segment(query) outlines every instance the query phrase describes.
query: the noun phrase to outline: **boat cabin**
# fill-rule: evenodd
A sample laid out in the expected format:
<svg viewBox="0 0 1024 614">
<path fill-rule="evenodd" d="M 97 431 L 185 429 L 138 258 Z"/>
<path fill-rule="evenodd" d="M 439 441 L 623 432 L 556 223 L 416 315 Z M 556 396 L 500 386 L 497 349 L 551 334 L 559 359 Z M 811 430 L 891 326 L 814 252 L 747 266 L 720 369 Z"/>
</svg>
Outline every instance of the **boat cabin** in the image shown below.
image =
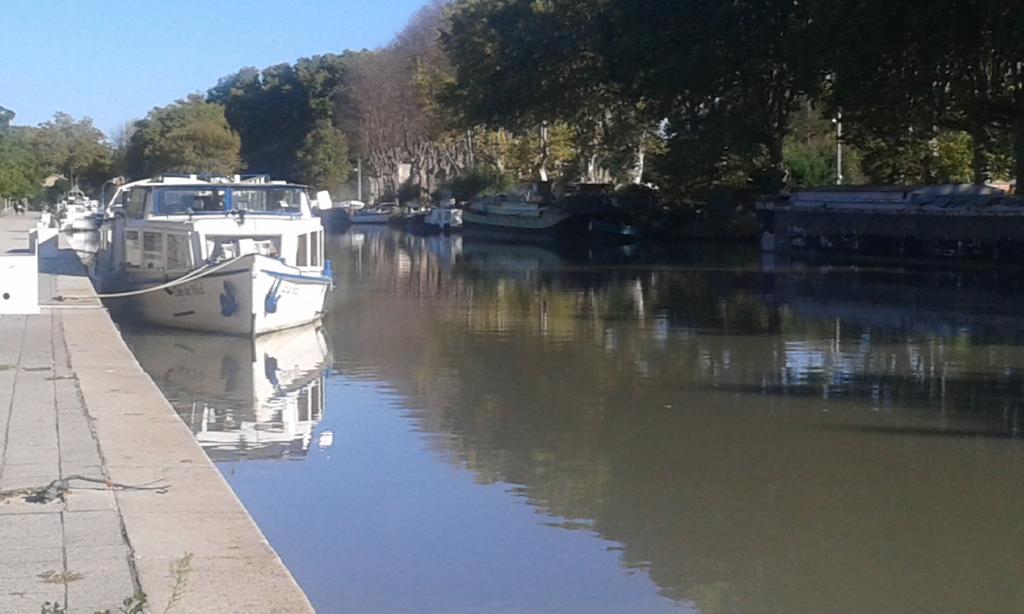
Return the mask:
<svg viewBox="0 0 1024 614">
<path fill-rule="evenodd" d="M 122 273 L 153 279 L 174 278 L 205 264 L 223 261 L 247 254 L 258 254 L 274 258 L 303 271 L 320 272 L 324 265 L 323 228 L 319 219 L 312 215 L 311 205 L 304 186 L 263 180 L 226 180 L 204 179 L 196 176 L 164 177 L 125 184 L 118 189 L 108 206 L 114 213 L 112 225 L 101 239 L 112 253 L 114 264 Z"/>
</svg>

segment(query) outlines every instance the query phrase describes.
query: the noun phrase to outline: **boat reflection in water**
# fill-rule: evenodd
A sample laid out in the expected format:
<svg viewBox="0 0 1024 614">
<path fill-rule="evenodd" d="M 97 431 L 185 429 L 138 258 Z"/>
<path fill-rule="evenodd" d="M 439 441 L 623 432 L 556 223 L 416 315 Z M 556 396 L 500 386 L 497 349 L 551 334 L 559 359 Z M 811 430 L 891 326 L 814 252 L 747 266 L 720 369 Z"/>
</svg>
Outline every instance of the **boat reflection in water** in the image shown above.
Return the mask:
<svg viewBox="0 0 1024 614">
<path fill-rule="evenodd" d="M 317 326 L 310 325 L 249 339 L 240 337 L 156 329 L 145 332 L 125 331 L 125 338 L 135 355 L 214 461 L 233 461 L 260 458 L 301 458 L 308 452 L 314 437 L 313 431 L 322 418 L 324 410 L 324 372 L 328 359 L 327 342 Z M 319 438 L 320 447 L 334 439 L 324 432 Z"/>
</svg>

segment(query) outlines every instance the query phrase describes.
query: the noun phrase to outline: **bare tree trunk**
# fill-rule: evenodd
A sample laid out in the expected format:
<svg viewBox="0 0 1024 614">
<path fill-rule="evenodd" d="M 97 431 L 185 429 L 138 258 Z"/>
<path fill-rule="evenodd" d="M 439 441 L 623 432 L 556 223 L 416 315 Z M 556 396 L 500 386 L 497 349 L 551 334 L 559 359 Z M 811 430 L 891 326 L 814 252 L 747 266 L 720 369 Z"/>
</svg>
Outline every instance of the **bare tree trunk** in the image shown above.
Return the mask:
<svg viewBox="0 0 1024 614">
<path fill-rule="evenodd" d="M 991 172 L 988 155 L 990 148 L 990 144 L 987 130 L 983 126 L 971 132 L 972 142 L 972 180 L 975 185 L 983 185 L 991 179 Z"/>
<path fill-rule="evenodd" d="M 781 136 L 773 136 L 768 146 L 769 162 L 769 179 L 768 192 L 772 194 L 776 194 L 781 191 L 786 182 L 786 171 L 783 150 L 783 140 Z"/>
<path fill-rule="evenodd" d="M 646 155 L 645 148 L 646 133 L 644 133 L 638 141 L 637 146 L 636 158 L 634 162 L 632 182 L 635 185 L 640 185 L 643 181 L 643 176 L 645 169 L 645 159 Z"/>
<path fill-rule="evenodd" d="M 549 129 L 546 122 L 540 126 L 540 156 L 537 169 L 538 179 L 542 182 L 546 182 L 549 180 L 547 168 L 547 162 L 549 161 L 550 155 Z"/>
<path fill-rule="evenodd" d="M 596 183 L 598 180 L 598 157 L 597 153 L 592 151 L 590 155 L 587 158 L 587 167 L 585 181 L 588 183 Z"/>
</svg>

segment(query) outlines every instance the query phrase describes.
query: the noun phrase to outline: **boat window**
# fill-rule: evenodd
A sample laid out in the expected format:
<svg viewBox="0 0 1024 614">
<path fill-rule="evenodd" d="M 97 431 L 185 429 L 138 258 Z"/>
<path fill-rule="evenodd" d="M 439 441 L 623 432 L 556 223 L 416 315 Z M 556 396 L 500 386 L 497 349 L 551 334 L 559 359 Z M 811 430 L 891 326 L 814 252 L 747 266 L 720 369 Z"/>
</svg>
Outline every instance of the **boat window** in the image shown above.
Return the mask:
<svg viewBox="0 0 1024 614">
<path fill-rule="evenodd" d="M 171 234 L 166 234 L 167 270 L 186 270 L 191 268 L 191 262 L 189 245 L 189 241 L 187 235 Z"/>
<path fill-rule="evenodd" d="M 298 236 L 298 245 L 296 259 L 296 266 L 308 266 L 307 235 L 303 234 Z"/>
<path fill-rule="evenodd" d="M 312 409 L 312 419 L 318 421 L 322 419 L 323 409 L 323 400 L 322 396 L 323 392 L 321 384 L 320 380 L 314 382 L 310 389 L 311 391 L 311 397 L 313 402 Z"/>
<path fill-rule="evenodd" d="M 300 389 L 297 399 L 298 409 L 298 415 L 297 417 L 299 422 L 307 422 L 311 420 L 310 409 L 311 411 L 310 403 L 311 397 L 309 388 Z"/>
<path fill-rule="evenodd" d="M 127 218 L 139 219 L 143 218 L 145 211 L 145 203 L 149 190 L 145 188 L 133 188 L 127 193 L 125 205 L 125 214 Z"/>
<path fill-rule="evenodd" d="M 143 247 L 142 245 L 143 259 L 143 268 L 164 268 L 163 247 L 163 234 L 156 232 L 143 232 Z"/>
<path fill-rule="evenodd" d="M 158 192 L 157 212 L 163 215 L 187 214 L 225 211 L 226 193 L 225 189 L 172 189 L 162 190 Z"/>
<path fill-rule="evenodd" d="M 241 256 L 241 251 L 238 238 L 222 237 L 207 237 L 206 245 L 209 256 L 208 259 L 212 262 L 219 262 L 229 260 Z"/>
<path fill-rule="evenodd" d="M 301 212 L 301 198 L 302 192 L 299 188 L 254 189 L 234 188 L 232 192 L 232 204 L 235 209 L 243 209 L 248 211 L 297 213 Z"/>
<path fill-rule="evenodd" d="M 125 260 L 127 265 L 134 266 L 141 266 L 142 259 L 141 252 L 141 248 L 138 231 L 125 231 Z"/>
<path fill-rule="evenodd" d="M 310 266 L 320 266 L 320 232 L 314 232 L 309 234 L 311 242 L 310 249 Z"/>
</svg>

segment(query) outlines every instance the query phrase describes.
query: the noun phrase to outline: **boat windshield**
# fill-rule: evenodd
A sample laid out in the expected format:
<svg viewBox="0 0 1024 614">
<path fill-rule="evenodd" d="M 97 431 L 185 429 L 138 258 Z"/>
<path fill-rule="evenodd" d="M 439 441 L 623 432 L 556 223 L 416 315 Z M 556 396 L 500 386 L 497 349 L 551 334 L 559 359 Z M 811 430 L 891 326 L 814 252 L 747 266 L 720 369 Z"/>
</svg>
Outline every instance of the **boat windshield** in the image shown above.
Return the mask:
<svg viewBox="0 0 1024 614">
<path fill-rule="evenodd" d="M 226 195 L 227 189 L 213 189 L 205 188 L 183 188 L 159 190 L 156 205 L 156 211 L 161 214 L 168 215 L 213 212 L 225 212 Z"/>
<path fill-rule="evenodd" d="M 235 210 L 243 210 L 251 212 L 286 213 L 301 213 L 302 189 L 297 187 L 274 186 L 260 187 L 209 187 L 203 186 L 160 189 L 157 193 L 155 213 L 163 215 L 214 213 Z"/>
<path fill-rule="evenodd" d="M 295 213 L 301 212 L 301 198 L 302 190 L 298 188 L 282 187 L 274 187 L 270 188 L 233 188 L 233 208 L 257 212 L 272 212 Z"/>
</svg>

